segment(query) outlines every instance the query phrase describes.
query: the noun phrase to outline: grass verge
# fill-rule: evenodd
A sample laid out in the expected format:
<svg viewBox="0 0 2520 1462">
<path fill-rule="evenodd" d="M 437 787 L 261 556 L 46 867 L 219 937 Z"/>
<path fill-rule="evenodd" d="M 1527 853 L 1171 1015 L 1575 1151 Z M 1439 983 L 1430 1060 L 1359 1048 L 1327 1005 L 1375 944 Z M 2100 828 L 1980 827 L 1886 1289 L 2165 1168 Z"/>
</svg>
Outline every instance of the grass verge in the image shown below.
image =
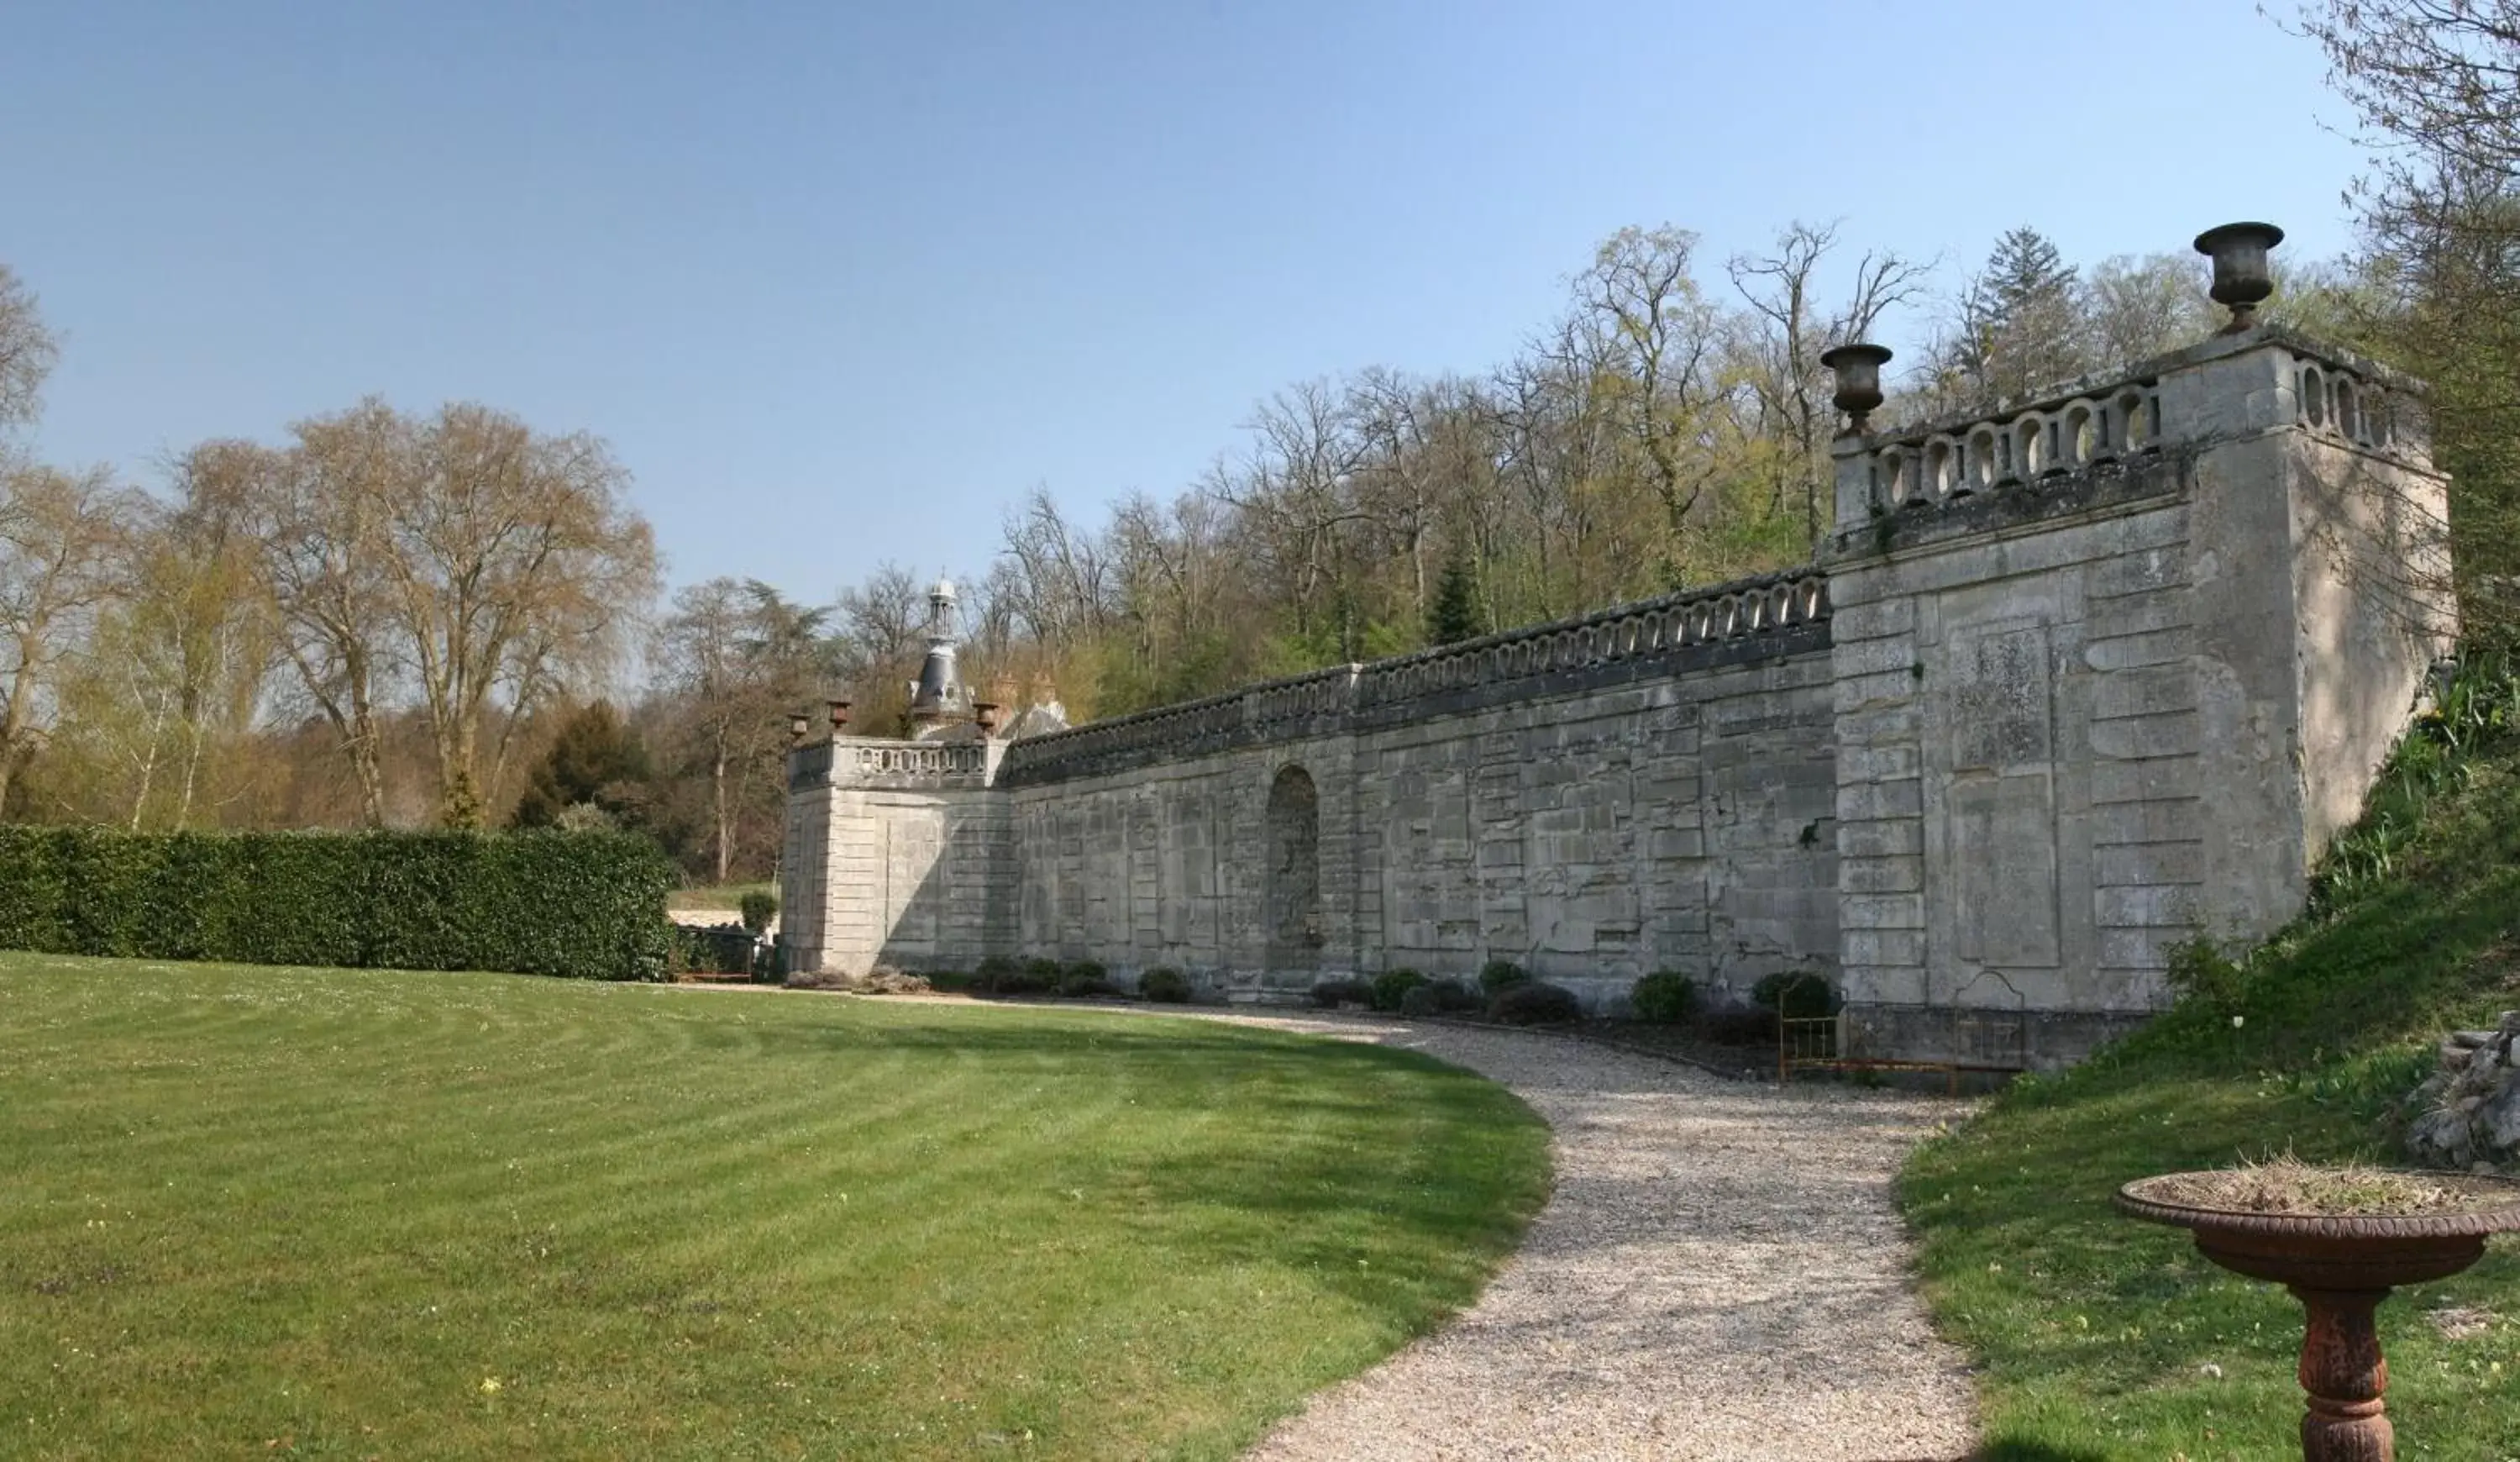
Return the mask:
<svg viewBox="0 0 2520 1462">
<path fill-rule="evenodd" d="M 2195 1256 L 2184 1233 L 2117 1217 L 2107 1203 L 2117 1185 L 2138 1176 L 2292 1153 L 2317 1162 L 2394 1161 L 2399 1100 L 2428 1072 L 2439 1033 L 2520 1004 L 2520 743 L 2507 710 L 2477 734 L 2413 737 L 2384 777 L 2365 821 L 2339 843 L 2310 916 L 2239 966 L 2192 960 L 2187 993 L 2170 1014 L 2072 1073 L 2021 1081 L 1974 1121 L 1918 1149 L 1902 1177 L 1902 1202 L 1919 1240 L 1924 1292 L 1940 1327 L 1978 1360 L 1990 1462 L 2088 1462 L 2092 1459 L 2272 1459 L 2297 1457 L 2299 1305 L 2280 1290 L 2229 1276 Z M 2520 1254 L 2506 1237 L 2467 1275 L 2402 1292 L 2380 1311 L 2401 1457 L 2480 1462 L 2520 1459 Z"/>
<path fill-rule="evenodd" d="M 504 1457 L 1229 1457 L 1311 1391 L 1361 1369 L 1468 1302 L 1546 1197 L 1546 1129 L 1514 1097 L 1486 1081 L 1411 1054 L 1239 1028 L 1097 1013 L 593 985 L 485 976 L 164 965 L 0 953 L 0 1455 L 95 1458 L 240 1455 Z"/>
</svg>

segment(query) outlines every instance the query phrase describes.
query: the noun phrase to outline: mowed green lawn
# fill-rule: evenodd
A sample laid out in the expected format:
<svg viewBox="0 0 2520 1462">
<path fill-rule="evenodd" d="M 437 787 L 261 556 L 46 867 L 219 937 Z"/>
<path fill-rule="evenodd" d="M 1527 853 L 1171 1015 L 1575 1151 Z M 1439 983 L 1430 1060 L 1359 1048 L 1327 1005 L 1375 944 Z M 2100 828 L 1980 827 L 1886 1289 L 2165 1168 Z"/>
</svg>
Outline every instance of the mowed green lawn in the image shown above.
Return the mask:
<svg viewBox="0 0 2520 1462">
<path fill-rule="evenodd" d="M 584 983 L 519 977 L 172 965 L 0 953 L 0 1457 L 1228 1457 L 1315 1389 L 1359 1370 L 1467 1302 L 1546 1197 L 1546 1129 L 1501 1087 L 1410 1054 L 1208 1023 L 1119 1014 Z"/>
</svg>

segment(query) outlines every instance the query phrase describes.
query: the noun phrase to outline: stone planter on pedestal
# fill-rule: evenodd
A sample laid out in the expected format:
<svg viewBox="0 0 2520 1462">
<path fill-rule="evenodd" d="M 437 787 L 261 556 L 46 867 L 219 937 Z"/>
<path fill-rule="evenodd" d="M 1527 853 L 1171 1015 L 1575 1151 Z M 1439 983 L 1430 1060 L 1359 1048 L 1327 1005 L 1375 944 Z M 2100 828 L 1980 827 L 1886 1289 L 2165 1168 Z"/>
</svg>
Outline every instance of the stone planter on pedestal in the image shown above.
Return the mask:
<svg viewBox="0 0 2520 1462">
<path fill-rule="evenodd" d="M 2410 1174 L 2452 1195 L 2436 1208 L 2417 1213 L 2380 1215 L 2275 1212 L 2203 1206 L 2173 1194 L 2185 1185 L 2224 1174 L 2174 1174 L 2128 1183 L 2115 1198 L 2119 1211 L 2137 1218 L 2188 1228 L 2201 1255 L 2236 1274 L 2286 1285 L 2307 1310 L 2299 1378 L 2309 1399 L 2300 1434 L 2306 1462 L 2392 1462 L 2393 1433 L 2382 1402 L 2388 1374 L 2372 1315 L 2395 1287 L 2446 1278 L 2469 1267 L 2483 1256 L 2488 1235 L 2520 1229 L 2520 1184 L 2478 1175 Z"/>
</svg>

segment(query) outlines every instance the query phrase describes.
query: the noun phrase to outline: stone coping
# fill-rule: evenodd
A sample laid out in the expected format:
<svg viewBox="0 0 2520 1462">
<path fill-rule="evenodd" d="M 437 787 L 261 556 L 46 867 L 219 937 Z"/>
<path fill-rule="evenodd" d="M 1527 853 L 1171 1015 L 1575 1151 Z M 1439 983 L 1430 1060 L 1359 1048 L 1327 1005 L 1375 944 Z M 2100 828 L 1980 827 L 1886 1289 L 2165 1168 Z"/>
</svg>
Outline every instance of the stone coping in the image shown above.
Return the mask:
<svg viewBox="0 0 2520 1462">
<path fill-rule="evenodd" d="M 1444 697 L 1469 688 L 1522 681 L 1670 655 L 1689 649 L 1784 634 L 1800 626 L 1823 623 L 1831 615 L 1824 571 L 1807 567 L 1677 593 L 1369 663 L 1337 666 L 1011 743 L 1002 768 L 1008 779 L 1023 780 L 1152 750 L 1200 742 L 1237 743 L 1263 733 L 1299 736 L 1342 730 L 1359 711 Z"/>
</svg>

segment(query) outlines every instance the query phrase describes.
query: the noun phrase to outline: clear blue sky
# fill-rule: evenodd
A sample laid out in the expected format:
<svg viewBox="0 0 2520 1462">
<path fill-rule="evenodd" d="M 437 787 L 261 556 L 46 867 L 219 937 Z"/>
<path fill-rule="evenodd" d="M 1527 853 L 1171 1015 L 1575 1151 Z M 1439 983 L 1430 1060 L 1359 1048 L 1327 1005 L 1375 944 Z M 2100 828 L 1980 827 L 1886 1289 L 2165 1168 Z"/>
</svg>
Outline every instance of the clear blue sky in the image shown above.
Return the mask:
<svg viewBox="0 0 2520 1462">
<path fill-rule="evenodd" d="M 1621 225 L 1671 222 L 1702 233 L 1706 279 L 1788 219 L 1844 219 L 1848 240 L 1971 263 L 2002 228 L 2032 222 L 2077 259 L 2182 248 L 2205 225 L 2261 216 L 2289 229 L 2288 255 L 2332 254 L 2349 241 L 2339 194 L 2359 164 L 2315 51 L 2236 0 L 2044 3 L 588 3 L 14 0 L 0 28 L 0 253 L 37 293 L 67 346 L 36 444 L 65 463 L 112 462 L 146 482 L 164 454 L 210 435 L 278 436 L 288 422 L 380 392 L 409 409 L 469 397 L 611 440 L 667 550 L 675 583 L 732 572 L 821 601 L 887 557 L 926 571 L 985 566 L 1006 508 L 1038 483 L 1083 514 L 1131 489 L 1171 496 L 1231 445 L 1254 401 L 1290 381 L 1377 364 L 1426 372 L 1490 366 L 1552 313 L 1596 242 Z"/>
</svg>

